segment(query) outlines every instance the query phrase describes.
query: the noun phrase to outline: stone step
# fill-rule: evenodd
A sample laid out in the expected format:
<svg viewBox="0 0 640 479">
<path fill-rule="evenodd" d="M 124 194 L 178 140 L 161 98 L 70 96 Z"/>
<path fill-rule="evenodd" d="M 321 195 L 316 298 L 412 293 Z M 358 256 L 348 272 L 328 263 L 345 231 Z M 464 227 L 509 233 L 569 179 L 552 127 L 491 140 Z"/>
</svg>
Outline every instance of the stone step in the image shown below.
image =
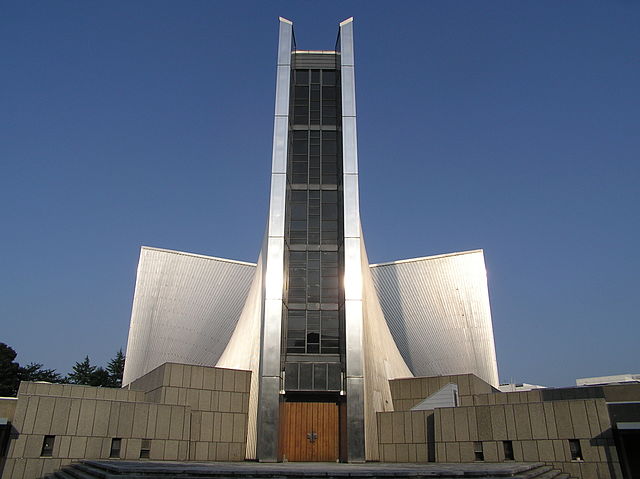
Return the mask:
<svg viewBox="0 0 640 479">
<path fill-rule="evenodd" d="M 53 475 L 47 477 L 51 477 L 55 479 L 74 479 L 74 476 L 70 475 L 63 469 L 63 470 L 56 471 Z"/>
<path fill-rule="evenodd" d="M 406 464 L 378 463 L 356 464 L 316 463 L 290 463 L 268 464 L 252 462 L 228 463 L 221 463 L 130 461 L 107 461 L 85 460 L 66 467 L 60 473 L 65 475 L 54 476 L 60 479 L 164 479 L 172 478 L 189 479 L 211 478 L 216 479 L 344 479 L 348 478 L 373 479 L 460 479 L 464 478 L 485 479 L 555 479 L 559 472 L 541 463 L 502 463 L 498 464 L 484 463 L 450 464 L 431 463 L 427 464 Z"/>
<path fill-rule="evenodd" d="M 96 478 L 103 479 L 108 479 L 111 475 L 109 471 L 103 468 L 93 465 L 82 462 L 80 462 L 72 465 L 73 468 L 82 472 Z"/>
<path fill-rule="evenodd" d="M 546 468 L 547 467 L 543 468 L 539 468 L 540 470 L 540 474 L 536 476 L 532 476 L 536 479 L 557 479 L 558 475 L 560 475 L 561 471 L 556 469 L 548 468 L 550 469 L 545 472 L 541 470 Z"/>
<path fill-rule="evenodd" d="M 95 470 L 101 475 L 96 475 L 91 472 L 85 471 L 78 467 L 81 464 L 75 463 L 77 464 L 72 464 L 62 469 L 62 472 L 66 473 L 68 478 L 77 479 L 89 479 L 104 478 L 108 476 L 108 474 L 106 475 L 105 471 L 101 471 L 98 469 Z"/>
</svg>

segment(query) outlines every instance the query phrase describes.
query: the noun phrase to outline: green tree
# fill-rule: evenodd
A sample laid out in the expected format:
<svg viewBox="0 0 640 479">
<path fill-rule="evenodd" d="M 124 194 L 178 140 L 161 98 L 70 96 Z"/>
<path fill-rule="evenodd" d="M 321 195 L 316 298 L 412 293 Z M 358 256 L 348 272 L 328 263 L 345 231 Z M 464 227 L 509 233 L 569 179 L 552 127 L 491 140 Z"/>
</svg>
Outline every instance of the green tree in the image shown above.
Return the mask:
<svg viewBox="0 0 640 479">
<path fill-rule="evenodd" d="M 91 366 L 90 360 L 88 356 L 81 362 L 77 362 L 73 367 L 73 371 L 67 375 L 67 379 L 71 384 L 86 385 L 91 385 L 94 374 L 96 370 L 96 366 Z"/>
<path fill-rule="evenodd" d="M 39 363 L 30 363 L 25 367 L 20 366 L 18 372 L 18 377 L 20 381 L 44 381 L 54 383 L 61 383 L 65 382 L 65 379 L 53 369 L 43 369 L 43 365 Z"/>
<path fill-rule="evenodd" d="M 17 395 L 19 380 L 18 374 L 19 370 L 19 364 L 13 360 L 17 357 L 17 353 L 9 346 L 4 343 L 0 343 L 0 396 L 13 396 Z"/>
<path fill-rule="evenodd" d="M 89 383 L 90 386 L 99 387 L 113 387 L 111 384 L 111 379 L 109 374 L 107 370 L 101 367 L 97 367 L 92 374 Z"/>
<path fill-rule="evenodd" d="M 106 368 L 109 374 L 110 381 L 111 387 L 122 387 L 122 381 L 123 377 L 125 360 L 125 356 L 121 348 L 116 354 L 114 358 L 110 360 Z"/>
</svg>

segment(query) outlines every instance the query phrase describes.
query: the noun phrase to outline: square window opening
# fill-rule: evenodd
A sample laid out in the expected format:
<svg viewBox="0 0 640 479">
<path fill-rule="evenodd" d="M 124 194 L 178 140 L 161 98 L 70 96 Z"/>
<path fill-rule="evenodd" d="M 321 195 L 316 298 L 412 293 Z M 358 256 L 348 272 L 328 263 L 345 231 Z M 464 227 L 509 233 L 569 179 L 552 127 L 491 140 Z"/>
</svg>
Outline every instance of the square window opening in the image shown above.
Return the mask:
<svg viewBox="0 0 640 479">
<path fill-rule="evenodd" d="M 512 441 L 503 441 L 503 447 L 505 460 L 515 460 L 514 458 L 514 454 L 513 445 Z"/>
<path fill-rule="evenodd" d="M 475 461 L 484 461 L 484 458 L 483 445 L 481 441 L 475 441 L 474 444 L 474 449 Z"/>
<path fill-rule="evenodd" d="M 122 439 L 120 438 L 112 438 L 110 452 L 109 458 L 120 458 L 121 447 L 122 443 Z"/>
<path fill-rule="evenodd" d="M 584 461 L 583 457 L 580 442 L 578 439 L 570 439 L 569 441 L 569 445 L 571 457 L 571 460 L 578 461 Z"/>
<path fill-rule="evenodd" d="M 142 459 L 148 459 L 150 456 L 151 440 L 149 439 L 142 439 L 141 443 L 140 456 L 138 456 Z"/>
<path fill-rule="evenodd" d="M 42 458 L 43 457 L 52 457 L 55 440 L 55 436 L 53 435 L 45 435 L 43 441 L 41 453 Z"/>
</svg>

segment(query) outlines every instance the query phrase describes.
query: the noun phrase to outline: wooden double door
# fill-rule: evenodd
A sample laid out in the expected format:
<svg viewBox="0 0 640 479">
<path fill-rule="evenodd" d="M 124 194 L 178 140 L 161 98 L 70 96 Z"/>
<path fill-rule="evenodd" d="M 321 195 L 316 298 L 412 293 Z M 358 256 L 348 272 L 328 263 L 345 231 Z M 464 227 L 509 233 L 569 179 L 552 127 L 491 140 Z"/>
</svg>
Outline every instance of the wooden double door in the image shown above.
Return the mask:
<svg viewBox="0 0 640 479">
<path fill-rule="evenodd" d="M 284 402 L 281 417 L 281 448 L 283 461 L 300 461 L 304 462 L 319 461 L 337 461 L 339 457 L 339 408 L 336 402 Z"/>
</svg>

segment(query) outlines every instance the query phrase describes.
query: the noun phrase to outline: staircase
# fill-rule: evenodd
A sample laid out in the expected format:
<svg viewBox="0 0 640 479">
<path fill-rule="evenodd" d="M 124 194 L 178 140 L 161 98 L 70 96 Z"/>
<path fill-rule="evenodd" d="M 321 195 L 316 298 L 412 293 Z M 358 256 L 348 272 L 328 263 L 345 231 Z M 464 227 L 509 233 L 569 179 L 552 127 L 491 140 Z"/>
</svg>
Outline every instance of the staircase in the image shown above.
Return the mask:
<svg viewBox="0 0 640 479">
<path fill-rule="evenodd" d="M 333 479 L 352 478 L 371 479 L 392 477 L 402 479 L 459 479 L 463 478 L 492 479 L 510 478 L 515 479 L 570 479 L 570 475 L 541 463 L 510 463 L 490 464 L 486 463 L 456 464 L 401 464 L 379 463 L 357 464 L 313 463 L 282 463 L 274 464 L 248 463 L 151 462 L 147 461 L 106 461 L 84 460 L 65 467 L 57 472 L 45 476 L 44 479 L 167 479 L 171 478 L 190 479 L 203 479 L 207 478 L 224 479 L 297 479 L 301 477 L 305 479 Z"/>
</svg>

